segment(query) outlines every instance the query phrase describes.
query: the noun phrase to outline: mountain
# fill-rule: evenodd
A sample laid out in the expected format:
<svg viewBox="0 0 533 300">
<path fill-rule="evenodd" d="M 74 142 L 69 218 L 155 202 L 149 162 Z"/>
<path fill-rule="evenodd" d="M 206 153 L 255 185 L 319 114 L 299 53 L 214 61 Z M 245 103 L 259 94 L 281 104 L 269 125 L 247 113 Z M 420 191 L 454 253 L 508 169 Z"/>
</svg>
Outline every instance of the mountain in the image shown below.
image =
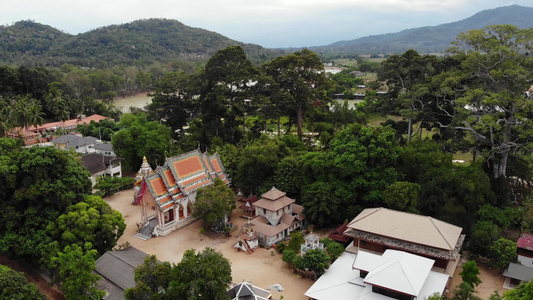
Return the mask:
<svg viewBox="0 0 533 300">
<path fill-rule="evenodd" d="M 466 19 L 455 22 L 434 26 L 428 26 L 404 30 L 400 32 L 378 35 L 369 36 L 347 41 L 341 41 L 325 46 L 312 47 L 308 49 L 319 53 L 324 56 L 333 55 L 350 55 L 383 53 L 402 53 L 409 49 L 413 49 L 423 53 L 441 53 L 450 47 L 450 43 L 455 40 L 459 33 L 475 29 L 481 29 L 490 25 L 510 24 L 523 28 L 529 28 L 533 27 L 533 7 L 526 7 L 515 5 L 486 10 L 480 12 Z"/>
<path fill-rule="evenodd" d="M 57 67 L 66 63 L 88 67 L 108 67 L 119 64 L 145 64 L 157 61 L 166 63 L 177 60 L 194 61 L 205 61 L 217 51 L 233 45 L 241 45 L 250 59 L 256 62 L 262 62 L 273 58 L 284 51 L 264 48 L 253 44 L 245 44 L 228 38 L 215 32 L 187 26 L 175 20 L 163 19 L 144 19 L 125 24 L 106 26 L 76 35 L 67 34 L 51 27 L 30 21 L 21 21 L 9 26 L 0 26 L 0 40 L 5 42 L 0 43 L 0 64 L 34 66 L 50 66 Z"/>
</svg>

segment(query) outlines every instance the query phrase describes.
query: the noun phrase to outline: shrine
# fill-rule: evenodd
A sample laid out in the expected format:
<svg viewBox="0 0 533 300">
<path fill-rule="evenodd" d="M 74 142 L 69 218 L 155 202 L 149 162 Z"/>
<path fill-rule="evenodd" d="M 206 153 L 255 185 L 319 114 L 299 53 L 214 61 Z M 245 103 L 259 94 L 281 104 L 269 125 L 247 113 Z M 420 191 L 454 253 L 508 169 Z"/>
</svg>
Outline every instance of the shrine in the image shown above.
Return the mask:
<svg viewBox="0 0 533 300">
<path fill-rule="evenodd" d="M 144 158 L 143 163 L 137 175 L 137 182 L 134 203 L 141 206 L 141 221 L 139 234 L 141 238 L 149 238 L 153 236 L 164 236 L 175 230 L 183 227 L 195 220 L 192 215 L 192 207 L 196 199 L 197 189 L 214 184 L 215 177 L 229 185 L 229 179 L 218 154 L 208 155 L 197 150 L 167 158 L 164 165 L 159 167 L 154 172 Z"/>
</svg>

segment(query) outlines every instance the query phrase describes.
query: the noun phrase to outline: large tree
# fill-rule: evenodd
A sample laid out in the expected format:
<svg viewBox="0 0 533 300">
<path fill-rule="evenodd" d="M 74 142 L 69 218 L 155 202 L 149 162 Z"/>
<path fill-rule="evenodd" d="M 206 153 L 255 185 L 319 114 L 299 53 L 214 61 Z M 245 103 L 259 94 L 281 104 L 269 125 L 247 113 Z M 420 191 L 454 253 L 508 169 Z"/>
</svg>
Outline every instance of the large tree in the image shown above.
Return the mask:
<svg viewBox="0 0 533 300">
<path fill-rule="evenodd" d="M 126 300 L 142 300 L 146 299 L 155 300 L 163 299 L 164 295 L 159 291 L 166 290 L 170 281 L 171 265 L 167 262 L 159 262 L 155 255 L 150 255 L 144 258 L 144 263 L 135 268 L 134 272 L 135 276 L 135 287 L 126 289 L 124 295 Z"/>
<path fill-rule="evenodd" d="M 193 217 L 200 218 L 203 220 L 205 226 L 218 222 L 225 223 L 225 219 L 231 212 L 235 206 L 235 196 L 232 190 L 220 179 L 216 178 L 214 184 L 200 189 L 199 188 L 193 208 Z"/>
<path fill-rule="evenodd" d="M 55 149 L 51 147 L 34 147 L 29 149 L 11 148 L 3 158 L 11 160 L 12 165 L 5 170 L 7 176 L 4 180 L 7 184 L 2 187 L 5 197 L 0 198 L 0 205 L 2 209 L 0 216 L 0 252 L 21 258 L 36 260 L 40 259 L 42 247 L 50 242 L 45 232 L 45 228 L 48 223 L 55 220 L 71 205 L 81 201 L 91 192 L 91 183 L 89 179 L 89 172 L 81 164 L 79 159 L 74 153 Z M 10 148 L 9 143 L 0 143 L 0 155 L 5 150 Z M 20 151 L 17 155 L 13 156 L 8 153 L 12 151 Z"/>
<path fill-rule="evenodd" d="M 190 300 L 194 299 L 203 300 L 216 300 L 229 299 L 226 292 L 232 281 L 230 263 L 222 254 L 211 248 L 208 247 L 197 253 L 192 249 L 186 251 L 182 259 L 171 271 L 171 281 L 168 289 L 166 292 L 167 299 L 185 299 Z"/>
<path fill-rule="evenodd" d="M 99 196 L 87 196 L 83 201 L 67 207 L 66 212 L 59 216 L 55 221 L 50 223 L 46 228 L 52 239 L 58 241 L 61 249 L 68 245 L 75 244 L 82 246 L 87 242 L 92 243 L 93 247 L 101 255 L 115 246 L 117 241 L 125 230 L 126 226 L 122 217 L 121 213 L 113 209 Z"/>
<path fill-rule="evenodd" d="M 485 155 L 491 168 L 492 179 L 506 178 L 507 174 L 507 163 L 510 155 L 529 149 L 529 143 L 533 135 L 533 119 L 531 114 L 533 102 L 525 97 L 525 91 L 529 89 L 533 80 L 533 56 L 529 54 L 533 51 L 533 29 L 523 29 L 510 25 L 496 25 L 459 34 L 455 46 L 451 51 L 461 62 L 459 67 L 442 74 L 435 79 L 441 86 L 436 94 L 441 100 L 441 113 L 449 117 L 451 122 L 442 126 L 465 131 L 469 133 L 466 137 L 473 140 L 473 146 L 476 151 Z M 452 103 L 451 107 L 447 108 L 446 103 Z"/>
<path fill-rule="evenodd" d="M 294 53 L 277 58 L 265 64 L 263 68 L 266 74 L 272 77 L 278 88 L 276 94 L 289 103 L 292 110 L 291 116 L 295 117 L 297 126 L 298 134 L 301 137 L 303 133 L 303 122 L 305 113 L 315 105 L 322 105 L 327 98 L 325 93 L 333 84 L 326 76 L 323 65 L 319 57 L 314 53 L 306 49 Z"/>
</svg>

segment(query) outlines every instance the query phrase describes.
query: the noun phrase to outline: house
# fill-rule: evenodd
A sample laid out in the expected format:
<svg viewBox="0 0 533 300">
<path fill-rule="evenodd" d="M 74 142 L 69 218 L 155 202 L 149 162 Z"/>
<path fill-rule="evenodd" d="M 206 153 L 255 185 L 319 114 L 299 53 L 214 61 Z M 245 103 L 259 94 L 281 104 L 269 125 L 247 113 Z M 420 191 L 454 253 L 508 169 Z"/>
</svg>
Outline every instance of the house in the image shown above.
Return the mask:
<svg viewBox="0 0 533 300">
<path fill-rule="evenodd" d="M 143 177 L 138 193 L 135 197 L 134 203 L 140 203 L 143 228 L 146 237 L 164 235 L 185 226 L 195 220 L 192 215 L 192 206 L 196 199 L 197 189 L 213 184 L 216 177 L 229 185 L 229 179 L 218 154 L 208 155 L 197 150 L 172 157 L 167 159 L 164 165 L 151 172 L 142 168 L 138 171 L 149 175 Z"/>
<path fill-rule="evenodd" d="M 78 153 L 95 153 L 95 146 L 97 143 L 98 139 L 90 136 L 84 137 L 79 136 L 75 135 L 62 135 L 52 140 L 52 143 L 56 149 L 65 150 L 73 150 Z"/>
<path fill-rule="evenodd" d="M 272 296 L 270 292 L 264 289 L 257 287 L 253 285 L 249 282 L 244 282 L 242 283 L 233 285 L 228 291 L 227 294 L 232 300 L 263 300 L 272 299 Z"/>
<path fill-rule="evenodd" d="M 257 217 L 251 221 L 256 227 L 260 243 L 268 247 L 288 237 L 291 231 L 304 227 L 305 221 L 305 217 L 303 214 L 303 206 L 296 204 L 294 199 L 287 197 L 285 193 L 273 187 L 269 192 L 262 194 L 262 198 L 253 203 Z"/>
<path fill-rule="evenodd" d="M 354 238 L 353 244 L 346 250 L 356 252 L 362 249 L 378 253 L 382 253 L 389 249 L 401 250 L 435 260 L 435 265 L 451 277 L 460 259 L 459 252 L 466 236 L 462 233 L 462 228 L 431 217 L 403 212 L 382 208 L 369 208 L 364 210 L 349 223 L 344 235 Z"/>
<path fill-rule="evenodd" d="M 345 251 L 315 283 L 306 291 L 305 296 L 317 300 L 356 300 L 360 299 L 385 300 L 389 299 L 412 300 L 423 300 L 435 293 L 443 294 L 449 278 L 448 275 L 432 270 L 434 260 L 406 252 L 389 249 L 381 254 L 372 253 L 362 250 L 356 254 Z"/>
<path fill-rule="evenodd" d="M 122 177 L 121 161 L 123 161 L 123 158 L 111 156 L 107 156 L 95 153 L 82 155 L 81 159 L 82 165 L 88 169 L 91 174 L 90 178 L 93 186 L 97 183 L 97 177 L 103 176 Z"/>
<path fill-rule="evenodd" d="M 527 283 L 533 279 L 533 234 L 529 233 L 522 233 L 517 241 L 517 245 L 518 263 L 510 263 L 506 268 L 503 273 L 506 278 L 504 283 L 504 287 L 513 288 L 517 286 L 522 282 Z"/>
<path fill-rule="evenodd" d="M 147 254 L 133 247 L 126 248 L 128 249 L 117 251 L 108 251 L 95 261 L 96 268 L 95 272 L 103 278 L 98 281 L 98 288 L 104 291 L 108 294 L 103 299 L 110 300 L 124 300 L 124 292 L 127 288 L 131 288 L 135 287 L 134 269 L 138 266 L 144 263 L 144 260 Z"/>
<path fill-rule="evenodd" d="M 94 114 L 87 117 L 83 117 L 57 122 L 52 122 L 37 126 L 29 126 L 28 131 L 23 127 L 18 127 L 9 132 L 7 136 L 14 138 L 19 138 L 24 139 L 25 146 L 32 146 L 38 144 L 49 142 L 51 141 L 50 134 L 60 129 L 63 129 L 69 132 L 74 131 L 78 125 L 88 124 L 92 121 L 97 123 L 105 119 L 114 120 L 104 116 Z"/>
<path fill-rule="evenodd" d="M 114 153 L 113 147 L 111 143 L 98 143 L 94 145 L 94 149 L 96 153 L 108 156 L 116 156 L 115 151 Z"/>
</svg>

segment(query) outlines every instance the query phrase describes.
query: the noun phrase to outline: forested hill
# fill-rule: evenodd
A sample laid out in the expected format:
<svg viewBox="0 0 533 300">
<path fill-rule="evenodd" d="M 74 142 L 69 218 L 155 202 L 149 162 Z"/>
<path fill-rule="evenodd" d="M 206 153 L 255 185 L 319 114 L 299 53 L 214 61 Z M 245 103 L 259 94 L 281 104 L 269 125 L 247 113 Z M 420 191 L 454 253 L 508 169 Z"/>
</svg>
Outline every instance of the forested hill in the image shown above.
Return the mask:
<svg viewBox="0 0 533 300">
<path fill-rule="evenodd" d="M 220 34 L 202 29 L 189 27 L 175 20 L 165 19 L 144 19 L 125 24 L 107 26 L 76 35 L 67 34 L 49 26 L 29 21 L 21 21 L 9 26 L 0 26 L 0 64 L 5 64 L 17 66 L 22 65 L 30 67 L 43 66 L 60 66 L 66 63 L 88 67 L 108 67 L 119 64 L 143 64 L 157 61 L 162 62 L 168 62 L 177 60 L 198 61 L 205 61 L 217 51 L 232 45 L 239 45 L 243 47 L 251 60 L 257 62 L 267 61 L 277 56 L 280 51 L 268 49 L 252 44 L 245 44 L 228 38 Z"/>
<path fill-rule="evenodd" d="M 434 26 L 429 26 L 404 30 L 400 32 L 387 34 L 363 37 L 358 39 L 337 42 L 326 46 L 312 47 L 311 50 L 324 56 L 339 55 L 349 55 L 383 53 L 402 53 L 409 49 L 413 49 L 423 53 L 439 53 L 443 52 L 450 47 L 450 43 L 455 40 L 459 33 L 475 29 L 480 29 L 490 25 L 509 24 L 517 26 L 521 28 L 529 28 L 533 27 L 533 7 L 526 7 L 515 5 L 482 11 L 466 19 L 455 22 Z"/>
</svg>

